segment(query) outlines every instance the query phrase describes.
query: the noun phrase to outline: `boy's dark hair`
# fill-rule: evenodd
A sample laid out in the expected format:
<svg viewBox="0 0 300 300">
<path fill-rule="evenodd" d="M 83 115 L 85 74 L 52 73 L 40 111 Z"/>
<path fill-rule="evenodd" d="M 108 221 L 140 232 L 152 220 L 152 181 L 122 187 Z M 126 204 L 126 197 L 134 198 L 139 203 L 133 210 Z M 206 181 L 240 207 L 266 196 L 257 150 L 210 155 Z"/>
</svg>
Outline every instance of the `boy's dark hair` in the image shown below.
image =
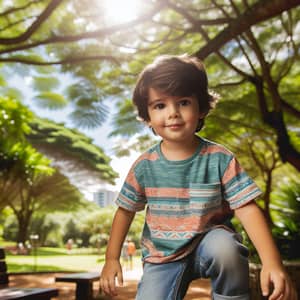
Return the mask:
<svg viewBox="0 0 300 300">
<path fill-rule="evenodd" d="M 139 118 L 145 121 L 149 121 L 148 108 L 149 89 L 152 88 L 172 96 L 195 96 L 198 100 L 200 112 L 204 113 L 205 117 L 214 106 L 218 98 L 208 92 L 208 80 L 204 66 L 200 60 L 195 57 L 190 57 L 186 55 L 174 56 L 166 56 L 168 55 L 156 58 L 153 63 L 145 67 L 145 69 L 140 73 L 133 94 L 133 102 L 137 108 Z M 200 120 L 196 131 L 199 131 L 203 127 L 204 119 Z"/>
</svg>

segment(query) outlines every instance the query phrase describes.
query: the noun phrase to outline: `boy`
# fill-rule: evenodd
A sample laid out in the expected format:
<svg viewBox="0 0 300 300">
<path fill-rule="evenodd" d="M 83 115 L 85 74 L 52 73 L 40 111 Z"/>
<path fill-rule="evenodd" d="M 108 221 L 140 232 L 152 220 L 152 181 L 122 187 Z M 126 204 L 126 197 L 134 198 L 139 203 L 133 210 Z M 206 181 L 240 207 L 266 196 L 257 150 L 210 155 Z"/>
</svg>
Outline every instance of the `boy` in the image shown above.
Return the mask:
<svg viewBox="0 0 300 300">
<path fill-rule="evenodd" d="M 143 275 L 138 287 L 136 300 L 172 300 L 183 299 L 191 281 L 201 277 L 211 277 L 213 299 L 218 300 L 228 299 L 243 300 L 249 299 L 249 276 L 247 250 L 241 243 L 239 235 L 233 231 L 230 220 L 234 214 L 240 220 L 256 248 L 262 261 L 261 284 L 263 294 L 270 300 L 296 300 L 296 295 L 289 278 L 282 265 L 280 257 L 264 218 L 254 201 L 261 193 L 255 183 L 248 177 L 232 154 L 222 146 L 201 138 L 194 134 L 202 128 L 206 115 L 215 104 L 216 98 L 209 94 L 207 78 L 203 65 L 197 59 L 186 56 L 164 56 L 157 59 L 140 74 L 133 95 L 133 101 L 137 108 L 139 117 L 158 135 L 162 138 L 161 142 L 150 149 L 139 157 L 129 172 L 116 202 L 119 207 L 115 215 L 106 254 L 106 261 L 101 274 L 100 287 L 107 295 L 116 296 L 115 277 L 121 285 L 123 281 L 121 266 L 119 260 L 122 245 L 136 212 L 147 208 L 141 244 L 143 260 Z"/>
</svg>

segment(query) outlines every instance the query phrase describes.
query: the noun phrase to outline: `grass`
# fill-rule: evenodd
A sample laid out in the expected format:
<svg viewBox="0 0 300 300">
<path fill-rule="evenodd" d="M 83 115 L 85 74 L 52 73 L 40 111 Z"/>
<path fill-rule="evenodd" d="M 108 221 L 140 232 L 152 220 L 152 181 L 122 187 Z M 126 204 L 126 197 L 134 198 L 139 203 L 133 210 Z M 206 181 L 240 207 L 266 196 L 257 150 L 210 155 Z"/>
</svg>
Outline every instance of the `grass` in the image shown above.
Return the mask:
<svg viewBox="0 0 300 300">
<path fill-rule="evenodd" d="M 73 249 L 69 255 L 65 248 L 42 248 L 38 248 L 36 257 L 33 252 L 29 255 L 15 255 L 6 253 L 6 261 L 8 268 L 8 272 L 12 273 L 31 272 L 37 271 L 38 272 L 47 272 L 60 271 L 81 272 L 95 270 L 99 269 L 104 260 L 104 255 L 95 254 L 95 249 Z"/>
</svg>

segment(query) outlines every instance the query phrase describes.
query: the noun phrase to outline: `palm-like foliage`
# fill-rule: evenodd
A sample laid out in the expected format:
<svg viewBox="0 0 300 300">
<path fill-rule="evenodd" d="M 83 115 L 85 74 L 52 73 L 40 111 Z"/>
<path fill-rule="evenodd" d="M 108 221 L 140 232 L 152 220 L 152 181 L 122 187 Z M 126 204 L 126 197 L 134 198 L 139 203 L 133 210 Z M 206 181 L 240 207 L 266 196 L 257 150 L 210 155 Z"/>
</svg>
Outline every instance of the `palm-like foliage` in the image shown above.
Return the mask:
<svg viewBox="0 0 300 300">
<path fill-rule="evenodd" d="M 300 244 L 300 182 L 298 177 L 292 178 L 285 177 L 283 181 L 276 192 L 273 196 L 271 206 L 274 212 L 273 215 L 274 221 L 276 226 L 273 231 L 276 238 L 281 251 L 287 258 L 299 258 L 300 256 L 299 252 Z"/>
<path fill-rule="evenodd" d="M 72 177 L 77 176 L 79 181 L 83 181 L 88 177 L 98 178 L 108 182 L 113 183 L 117 175 L 109 165 L 110 159 L 103 151 L 102 149 L 95 145 L 91 139 L 75 129 L 70 129 L 65 127 L 64 124 L 57 124 L 52 121 L 38 118 L 36 118 L 31 123 L 32 132 L 27 135 L 28 140 L 43 153 L 53 160 L 53 164 L 60 167 L 63 173 L 67 174 L 73 172 Z"/>
</svg>

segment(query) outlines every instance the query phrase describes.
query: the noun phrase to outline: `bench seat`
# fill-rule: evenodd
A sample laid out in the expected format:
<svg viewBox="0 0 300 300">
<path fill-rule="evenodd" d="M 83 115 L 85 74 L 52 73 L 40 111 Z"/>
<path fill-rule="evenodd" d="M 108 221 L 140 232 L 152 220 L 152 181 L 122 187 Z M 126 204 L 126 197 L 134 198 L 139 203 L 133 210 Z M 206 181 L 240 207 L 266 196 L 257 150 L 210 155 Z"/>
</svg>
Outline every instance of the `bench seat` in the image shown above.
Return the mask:
<svg viewBox="0 0 300 300">
<path fill-rule="evenodd" d="M 58 290 L 54 288 L 18 288 L 13 287 L 9 288 L 6 288 L 0 289 L 0 299 L 3 300 L 49 300 L 53 297 L 57 297 L 58 295 Z"/>
<path fill-rule="evenodd" d="M 93 299 L 93 283 L 94 281 L 98 281 L 100 278 L 100 273 L 92 272 L 87 272 L 85 273 L 75 273 L 67 274 L 56 276 L 55 281 L 58 282 L 69 282 L 76 283 L 76 300 L 88 300 Z"/>
</svg>

